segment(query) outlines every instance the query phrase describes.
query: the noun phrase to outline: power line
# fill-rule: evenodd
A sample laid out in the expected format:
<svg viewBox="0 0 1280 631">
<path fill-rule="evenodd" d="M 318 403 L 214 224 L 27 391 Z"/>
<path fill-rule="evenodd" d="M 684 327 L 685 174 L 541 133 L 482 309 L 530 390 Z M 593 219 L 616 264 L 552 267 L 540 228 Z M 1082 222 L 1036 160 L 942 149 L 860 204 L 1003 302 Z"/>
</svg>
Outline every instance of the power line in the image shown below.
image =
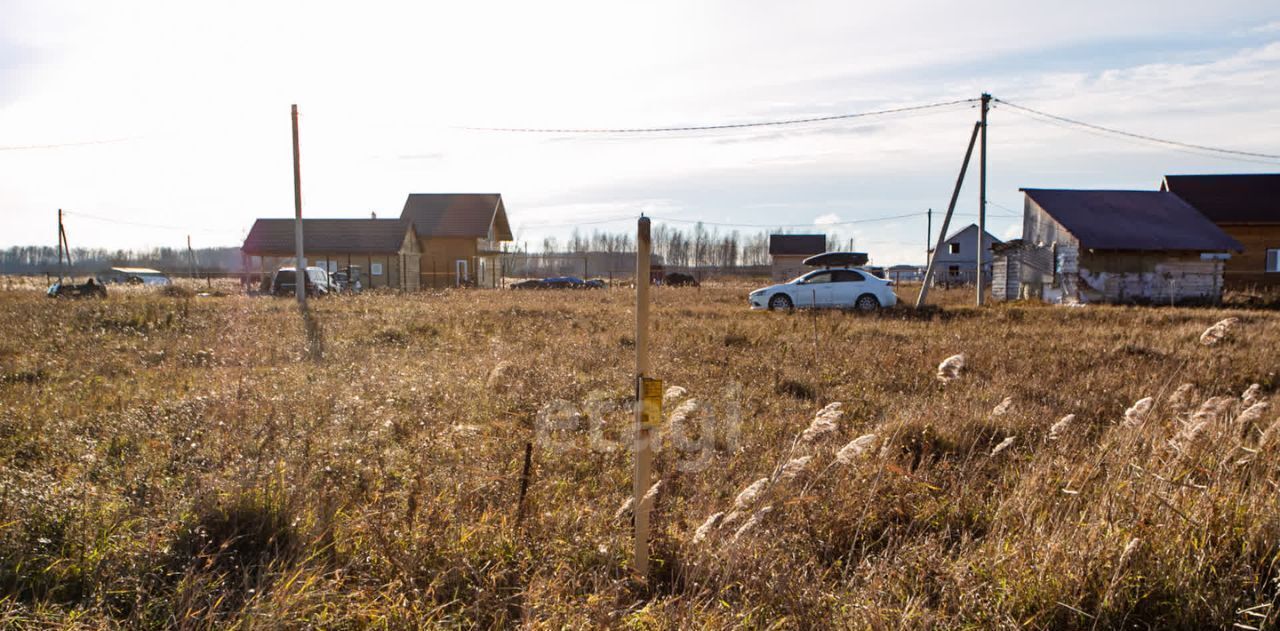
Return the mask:
<svg viewBox="0 0 1280 631">
<path fill-rule="evenodd" d="M 38 150 L 43 149 L 52 149 L 118 143 L 131 140 L 128 138 L 119 138 L 113 139 L 88 141 L 67 143 L 51 144 L 24 145 L 10 146 L 0 146 L 0 151 Z"/>
<path fill-rule="evenodd" d="M 1164 139 L 1094 124 L 1049 113 L 1012 103 L 995 97 L 995 101 L 1004 105 L 1049 119 L 1085 128 L 1125 137 L 1169 146 L 1228 156 L 1239 156 L 1247 158 L 1261 158 L 1271 160 L 1280 160 L 1280 155 L 1235 150 Z"/>
<path fill-rule="evenodd" d="M 524 133 L 595 134 L 617 134 L 704 131 L 765 127 L 773 127 L 851 119 L 896 114 L 976 102 L 978 99 L 971 98 L 950 101 L 863 112 L 815 117 L 746 123 L 719 124 L 637 128 L 529 128 L 507 127 L 473 127 L 465 126 L 458 129 L 477 131 Z"/>
<path fill-rule="evenodd" d="M 717 222 L 681 219 L 650 216 L 655 220 L 675 223 L 700 224 L 722 227 L 771 228 L 810 228 L 819 229 L 828 227 L 858 224 L 892 220 L 919 216 L 923 214 L 918 212 L 898 215 L 877 217 L 864 219 L 818 224 L 814 223 L 800 224 L 753 224 Z"/>
<path fill-rule="evenodd" d="M 243 231 L 233 230 L 226 230 L 156 224 L 130 221 L 93 215 L 77 211 L 64 211 L 65 215 L 103 222 L 122 225 L 179 231 L 190 233 L 193 232 L 213 234 L 241 234 Z"/>
</svg>

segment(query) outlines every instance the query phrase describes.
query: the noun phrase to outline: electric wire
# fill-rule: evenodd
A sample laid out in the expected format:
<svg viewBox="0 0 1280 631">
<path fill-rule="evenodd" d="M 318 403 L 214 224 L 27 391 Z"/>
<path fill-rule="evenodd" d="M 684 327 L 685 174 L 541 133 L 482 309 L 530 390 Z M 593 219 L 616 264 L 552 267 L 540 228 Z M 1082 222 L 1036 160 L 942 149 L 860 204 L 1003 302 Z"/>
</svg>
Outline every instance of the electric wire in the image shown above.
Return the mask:
<svg viewBox="0 0 1280 631">
<path fill-rule="evenodd" d="M 977 102 L 979 99 L 969 98 L 949 101 L 862 112 L 813 117 L 744 123 L 737 123 L 652 127 L 590 128 L 558 128 L 462 126 L 458 129 L 473 131 L 521 133 L 588 134 L 623 134 L 709 131 L 766 127 L 776 127 L 889 115 Z"/>
<path fill-rule="evenodd" d="M 131 221 L 99 216 L 77 211 L 64 211 L 64 216 L 71 217 L 77 217 L 96 221 L 129 226 L 178 231 L 188 233 L 227 234 L 243 234 L 242 230 L 215 229 L 195 227 L 187 227 Z"/>
<path fill-rule="evenodd" d="M 1272 154 L 1244 151 L 1170 140 L 1099 125 L 1050 113 L 1020 105 L 998 98 L 992 98 L 995 102 L 1030 114 L 1069 125 L 1132 139 L 1198 152 L 1202 155 L 1208 154 L 1235 159 L 1248 159 L 1245 161 L 1273 164 L 1280 160 L 1280 154 Z"/>
</svg>

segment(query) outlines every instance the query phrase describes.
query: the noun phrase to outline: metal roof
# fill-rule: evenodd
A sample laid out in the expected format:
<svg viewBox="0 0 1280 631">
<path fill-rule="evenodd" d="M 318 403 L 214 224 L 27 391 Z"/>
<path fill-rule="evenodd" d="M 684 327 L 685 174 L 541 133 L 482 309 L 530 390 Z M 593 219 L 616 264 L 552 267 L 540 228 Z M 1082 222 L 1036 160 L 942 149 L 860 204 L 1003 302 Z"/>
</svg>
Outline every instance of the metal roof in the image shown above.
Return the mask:
<svg viewBox="0 0 1280 631">
<path fill-rule="evenodd" d="M 491 224 L 498 241 L 508 241 L 513 238 L 502 199 L 501 194 L 411 194 L 407 197 L 400 219 L 412 222 L 418 235 L 423 238 L 452 237 L 487 238 Z"/>
<path fill-rule="evenodd" d="M 1096 250 L 1156 251 L 1163 250 L 1211 252 L 1242 251 L 1244 247 L 1180 197 L 1170 192 L 1152 191 L 1021 189 L 1033 202 L 1079 240 L 1081 247 Z"/>
<path fill-rule="evenodd" d="M 156 269 L 136 267 L 111 267 L 109 271 L 113 271 L 127 274 L 146 275 L 164 275 L 164 273 Z"/>
<path fill-rule="evenodd" d="M 969 230 L 977 231 L 978 227 L 976 223 L 972 223 L 954 231 L 944 239 L 944 243 L 952 241 Z M 990 240 L 994 243 L 1000 243 L 1003 241 L 986 231 L 984 231 L 985 238 Z"/>
<path fill-rule="evenodd" d="M 399 253 L 407 231 L 411 229 L 409 224 L 399 219 L 333 219 L 303 218 L 304 252 L 331 253 Z M 295 252 L 294 219 L 257 219 L 244 242 L 242 249 L 248 255 L 289 255 Z"/>
<path fill-rule="evenodd" d="M 769 250 L 769 255 L 814 255 L 826 251 L 826 234 L 820 234 L 794 235 L 775 234 L 770 235 Z"/>
<path fill-rule="evenodd" d="M 1190 204 L 1215 223 L 1258 223 L 1275 224 L 1280 223 L 1280 174 L 1231 174 L 1227 175 L 1166 175 L 1161 189 L 1174 193 Z"/>
</svg>

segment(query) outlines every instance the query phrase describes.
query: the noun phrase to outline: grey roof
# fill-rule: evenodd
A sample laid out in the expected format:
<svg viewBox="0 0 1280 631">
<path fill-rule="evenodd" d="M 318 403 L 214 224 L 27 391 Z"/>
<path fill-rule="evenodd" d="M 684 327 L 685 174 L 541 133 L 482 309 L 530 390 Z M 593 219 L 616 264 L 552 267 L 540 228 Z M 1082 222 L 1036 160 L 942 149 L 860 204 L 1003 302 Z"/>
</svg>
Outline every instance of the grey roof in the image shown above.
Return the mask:
<svg viewBox="0 0 1280 631">
<path fill-rule="evenodd" d="M 1280 224 L 1280 174 L 1232 174 L 1228 175 L 1167 175 L 1162 184 L 1162 189 L 1172 192 L 1186 201 L 1215 223 Z"/>
<path fill-rule="evenodd" d="M 977 231 L 978 227 L 976 223 L 972 223 L 956 230 L 944 239 L 944 242 L 949 242 L 955 239 L 962 234 L 972 229 L 972 230 Z M 1002 242 L 1000 239 L 988 232 L 984 231 L 985 237 L 993 242 L 994 245 Z"/>
<path fill-rule="evenodd" d="M 826 234 L 793 235 L 774 234 L 770 235 L 769 252 L 770 256 L 781 255 L 811 255 L 826 252 Z"/>
<path fill-rule="evenodd" d="M 412 222 L 419 236 L 423 238 L 448 237 L 484 238 L 488 236 L 491 224 L 494 229 L 496 240 L 507 241 L 513 239 L 501 194 L 411 194 L 407 197 L 400 219 Z"/>
<path fill-rule="evenodd" d="M 304 252 L 333 253 L 399 253 L 407 231 L 411 229 L 411 225 L 401 219 L 333 219 L 303 218 Z M 257 219 L 244 242 L 242 249 L 248 255 L 291 255 L 295 249 L 295 219 Z"/>
<path fill-rule="evenodd" d="M 1081 247 L 1096 250 L 1156 251 L 1163 250 L 1212 252 L 1243 251 L 1243 247 L 1187 202 L 1171 192 L 1151 191 L 1020 189 L 1038 206 L 1079 240 Z"/>
</svg>

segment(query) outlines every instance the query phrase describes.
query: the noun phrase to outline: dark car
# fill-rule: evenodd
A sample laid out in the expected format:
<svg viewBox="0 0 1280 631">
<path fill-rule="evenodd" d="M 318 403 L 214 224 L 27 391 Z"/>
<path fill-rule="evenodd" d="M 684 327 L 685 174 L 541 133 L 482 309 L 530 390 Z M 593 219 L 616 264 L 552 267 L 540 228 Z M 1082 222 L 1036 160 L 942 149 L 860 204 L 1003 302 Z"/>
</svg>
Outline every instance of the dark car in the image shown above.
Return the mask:
<svg viewBox="0 0 1280 631">
<path fill-rule="evenodd" d="M 552 277 L 522 281 L 511 285 L 511 289 L 594 289 L 606 287 L 605 281 L 599 279 L 585 280 L 571 276 L 563 276 L 561 277 Z"/>
<path fill-rule="evenodd" d="M 663 279 L 663 284 L 668 286 L 679 287 L 699 287 L 700 283 L 695 277 L 689 274 L 674 272 L 666 275 Z"/>
<path fill-rule="evenodd" d="M 326 271 L 319 267 L 310 266 L 306 268 L 306 294 L 314 296 L 320 296 L 327 295 L 332 289 L 329 281 L 329 277 Z M 283 267 L 276 272 L 272 280 L 271 293 L 277 296 L 285 296 L 294 295 L 296 291 L 296 272 L 294 267 Z"/>
</svg>

